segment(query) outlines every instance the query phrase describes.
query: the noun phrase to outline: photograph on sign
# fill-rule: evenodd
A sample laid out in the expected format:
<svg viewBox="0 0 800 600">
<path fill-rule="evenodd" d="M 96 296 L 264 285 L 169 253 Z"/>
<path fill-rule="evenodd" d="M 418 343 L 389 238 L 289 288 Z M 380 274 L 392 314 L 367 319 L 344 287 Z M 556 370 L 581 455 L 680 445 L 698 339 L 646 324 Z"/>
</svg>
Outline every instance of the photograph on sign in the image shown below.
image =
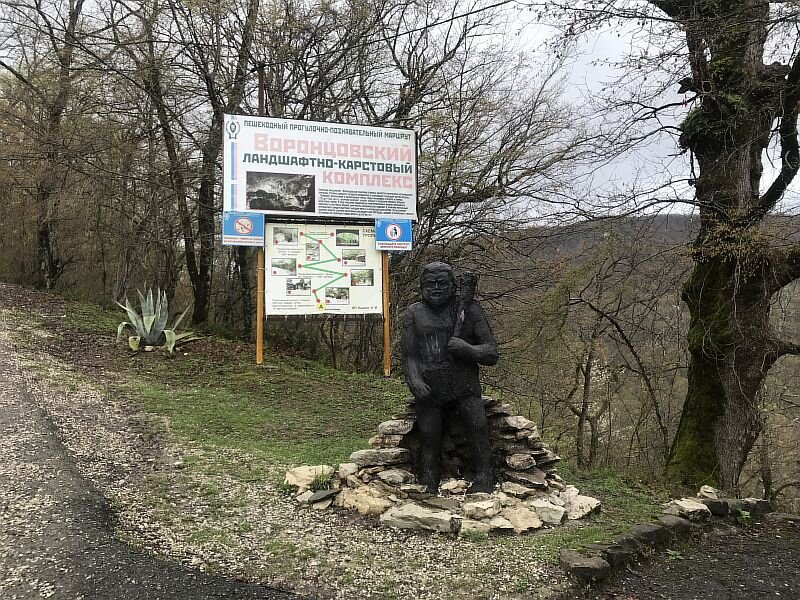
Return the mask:
<svg viewBox="0 0 800 600">
<path fill-rule="evenodd" d="M 296 259 L 290 258 L 272 258 L 270 263 L 271 265 L 271 275 L 276 276 L 293 276 L 297 274 L 297 263 Z"/>
<path fill-rule="evenodd" d="M 355 229 L 337 229 L 335 234 L 336 246 L 359 247 L 359 231 Z"/>
<path fill-rule="evenodd" d="M 297 227 L 281 226 L 277 226 L 273 228 L 273 244 L 277 245 L 298 246 L 298 231 Z"/>
<path fill-rule="evenodd" d="M 265 305 L 267 315 L 349 314 L 382 314 L 382 269 L 381 253 L 375 249 L 375 229 L 371 226 L 340 226 L 320 224 L 293 223 L 290 227 L 282 224 L 268 223 L 266 235 L 268 242 L 266 246 L 267 270 Z M 289 243 L 295 235 L 298 241 Z"/>
<path fill-rule="evenodd" d="M 316 261 L 320 261 L 320 245 L 318 242 L 306 243 L 306 252 L 305 259 L 307 262 Z"/>
<path fill-rule="evenodd" d="M 345 266 L 366 266 L 366 251 L 362 249 L 342 249 L 342 261 Z"/>
<path fill-rule="evenodd" d="M 286 291 L 287 295 L 302 296 L 311 296 L 311 288 L 312 290 L 311 278 L 303 277 L 305 278 L 290 278 L 286 280 Z"/>
<path fill-rule="evenodd" d="M 247 185 L 246 200 L 246 209 L 264 211 L 292 211 L 315 212 L 314 175 L 270 173 L 247 171 L 246 180 Z"/>
<path fill-rule="evenodd" d="M 351 272 L 351 286 L 374 286 L 374 269 L 353 269 Z"/>
<path fill-rule="evenodd" d="M 223 155 L 223 202 L 226 211 L 250 211 L 286 217 L 312 216 L 364 220 L 381 216 L 394 218 L 417 219 L 417 181 L 416 133 L 412 130 L 235 115 L 225 115 L 225 137 L 226 151 Z"/>
</svg>

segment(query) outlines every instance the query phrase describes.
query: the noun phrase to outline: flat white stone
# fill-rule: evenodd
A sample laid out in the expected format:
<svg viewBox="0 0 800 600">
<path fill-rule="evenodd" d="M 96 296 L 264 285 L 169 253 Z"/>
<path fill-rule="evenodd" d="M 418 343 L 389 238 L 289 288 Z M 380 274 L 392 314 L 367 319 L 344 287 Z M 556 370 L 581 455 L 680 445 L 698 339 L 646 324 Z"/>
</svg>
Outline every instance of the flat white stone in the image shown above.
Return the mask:
<svg viewBox="0 0 800 600">
<path fill-rule="evenodd" d="M 501 511 L 502 507 L 500 500 L 495 498 L 485 500 L 466 502 L 462 505 L 462 510 L 465 517 L 476 520 L 489 519 L 495 516 Z"/>
<path fill-rule="evenodd" d="M 527 506 L 533 509 L 545 524 L 550 525 L 559 525 L 565 520 L 567 513 L 566 509 L 561 506 L 558 506 L 544 499 L 533 499 L 526 502 Z"/>
<path fill-rule="evenodd" d="M 357 464 L 350 462 L 352 463 L 343 463 L 338 466 L 337 472 L 338 476 L 342 479 L 347 479 L 347 476 L 354 475 L 358 472 L 359 468 Z"/>
<path fill-rule="evenodd" d="M 356 511 L 363 516 L 378 515 L 382 513 L 392 506 L 392 502 L 389 500 L 380 496 L 380 492 L 374 490 L 369 486 L 363 486 L 356 489 L 343 489 L 336 497 L 334 501 L 334 505 Z"/>
<path fill-rule="evenodd" d="M 530 469 L 536 466 L 536 460 L 529 454 L 513 454 L 506 457 L 506 462 L 509 467 L 516 470 L 523 470 Z"/>
<path fill-rule="evenodd" d="M 503 422 L 504 428 L 508 429 L 517 430 L 527 430 L 532 429 L 536 426 L 533 422 L 524 417 L 520 416 L 508 416 L 503 418 Z"/>
<path fill-rule="evenodd" d="M 399 435 L 401 436 L 409 433 L 414 425 L 414 421 L 403 419 L 395 419 L 381 422 L 378 427 L 378 433 L 381 435 Z"/>
<path fill-rule="evenodd" d="M 366 449 L 353 452 L 350 456 L 350 461 L 357 464 L 360 467 L 368 467 L 382 465 L 391 465 L 401 463 L 411 459 L 411 454 L 408 449 L 400 448 L 376 448 L 374 449 Z"/>
<path fill-rule="evenodd" d="M 541 519 L 536 512 L 523 506 L 504 509 L 500 516 L 510 521 L 516 533 L 522 533 L 526 531 L 533 530 L 541 528 L 543 524 Z"/>
<path fill-rule="evenodd" d="M 719 490 L 711 486 L 703 485 L 700 489 L 698 493 L 698 497 L 702 498 L 715 499 L 719 499 Z"/>
<path fill-rule="evenodd" d="M 315 466 L 302 466 L 291 469 L 285 475 L 284 484 L 297 486 L 300 491 L 304 491 L 309 488 L 311 484 L 318 475 L 327 476 L 333 474 L 333 467 L 326 465 L 319 465 Z"/>
<path fill-rule="evenodd" d="M 488 535 L 492 529 L 490 524 L 485 522 L 469 519 L 463 519 L 461 522 L 461 527 L 458 534 L 461 536 L 468 533 L 475 533 L 484 535 Z"/>
<path fill-rule="evenodd" d="M 458 492 L 465 491 L 469 484 L 466 480 L 456 479 L 452 479 L 447 481 L 440 485 L 440 490 L 450 492 Z"/>
<path fill-rule="evenodd" d="M 509 520 L 502 516 L 497 515 L 488 521 L 488 525 L 490 526 L 492 532 L 505 533 L 514 531 L 514 526 Z"/>
<path fill-rule="evenodd" d="M 410 502 L 401 505 L 392 507 L 380 516 L 380 520 L 383 524 L 393 527 L 405 529 L 423 529 L 450 533 L 454 528 L 454 516 L 451 512 L 431 509 Z"/>
<path fill-rule="evenodd" d="M 401 469 L 389 469 L 379 472 L 377 475 L 380 480 L 389 485 L 394 486 L 399 486 L 410 481 L 414 476 L 408 471 Z"/>
<path fill-rule="evenodd" d="M 682 517 L 694 522 L 702 521 L 711 517 L 711 510 L 704 504 L 693 499 L 687 498 L 677 500 L 673 500 L 667 503 L 663 512 L 666 514 Z"/>
<path fill-rule="evenodd" d="M 578 495 L 570 498 L 565 505 L 567 512 L 567 518 L 570 520 L 575 520 L 580 519 L 600 509 L 601 505 L 600 501 L 591 497 Z"/>
</svg>

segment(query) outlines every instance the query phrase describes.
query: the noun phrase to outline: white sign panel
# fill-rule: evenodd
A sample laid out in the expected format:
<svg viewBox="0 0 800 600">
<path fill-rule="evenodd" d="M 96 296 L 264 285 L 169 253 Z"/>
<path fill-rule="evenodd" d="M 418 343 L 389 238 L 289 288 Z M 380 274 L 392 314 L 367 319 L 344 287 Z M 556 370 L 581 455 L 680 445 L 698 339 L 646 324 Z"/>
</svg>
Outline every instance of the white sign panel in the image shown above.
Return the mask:
<svg viewBox="0 0 800 600">
<path fill-rule="evenodd" d="M 268 223 L 266 233 L 266 315 L 343 314 L 382 314 L 382 270 L 381 253 L 375 249 L 375 228 L 367 226 L 290 223 Z"/>
<path fill-rule="evenodd" d="M 413 130 L 396 129 L 235 115 L 225 115 L 224 190 L 224 208 L 228 211 L 252 211 L 301 219 L 308 216 L 348 219 L 372 219 L 379 217 L 416 220 L 417 187 L 416 136 Z"/>
</svg>

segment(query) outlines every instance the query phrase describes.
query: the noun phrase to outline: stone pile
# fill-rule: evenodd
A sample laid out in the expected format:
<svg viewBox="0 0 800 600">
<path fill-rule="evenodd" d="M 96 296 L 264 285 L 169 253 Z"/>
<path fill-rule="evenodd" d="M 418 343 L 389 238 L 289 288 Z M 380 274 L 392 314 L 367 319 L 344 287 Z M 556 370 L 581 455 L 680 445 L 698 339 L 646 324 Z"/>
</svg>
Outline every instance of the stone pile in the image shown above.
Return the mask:
<svg viewBox="0 0 800 600">
<path fill-rule="evenodd" d="M 534 423 L 522 416 L 514 415 L 511 406 L 489 397 L 484 397 L 490 440 L 499 481 L 516 484 L 508 487 L 518 491 L 515 495 L 526 493 L 518 486 L 546 492 L 554 481 L 556 490 L 560 485 L 554 477 L 560 458 L 545 446 Z M 372 449 L 356 451 L 349 459 L 361 468 L 385 466 L 413 472 L 420 443 L 415 424 L 414 402 L 412 398 L 408 403 L 406 412 L 378 425 L 378 433 L 368 441 Z M 459 419 L 454 416 L 449 419 L 442 437 L 442 478 L 473 479 L 471 450 Z"/>
<path fill-rule="evenodd" d="M 297 488 L 296 500 L 318 510 L 332 505 L 354 510 L 365 516 L 379 516 L 381 523 L 392 527 L 429 530 L 463 535 L 472 532 L 477 535 L 504 533 L 522 533 L 562 524 L 566 520 L 579 519 L 600 509 L 600 501 L 580 494 L 578 489 L 565 483 L 555 472 L 560 458 L 545 446 L 534 423 L 524 417 L 513 414 L 511 407 L 492 398 L 484 398 L 499 487 L 494 493 L 466 494 L 469 479 L 473 478 L 471 451 L 461 425 L 456 418 L 450 419 L 442 438 L 442 463 L 443 479 L 439 495 L 426 494 L 424 487 L 417 484 L 414 474 L 419 442 L 415 424 L 413 400 L 409 402 L 406 412 L 380 424 L 376 435 L 369 440 L 371 448 L 352 452 L 349 463 L 340 464 L 336 469 L 329 466 L 299 467 L 287 472 L 286 483 Z"/>
</svg>

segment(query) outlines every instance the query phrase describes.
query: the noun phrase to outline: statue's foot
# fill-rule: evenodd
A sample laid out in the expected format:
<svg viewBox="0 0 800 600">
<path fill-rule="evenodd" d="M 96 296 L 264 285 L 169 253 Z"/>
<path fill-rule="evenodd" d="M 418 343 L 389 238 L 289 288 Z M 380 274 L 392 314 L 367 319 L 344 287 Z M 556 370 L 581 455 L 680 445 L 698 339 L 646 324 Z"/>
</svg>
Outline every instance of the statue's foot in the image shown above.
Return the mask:
<svg viewBox="0 0 800 600">
<path fill-rule="evenodd" d="M 467 490 L 467 494 L 484 493 L 490 493 L 494 492 L 494 484 L 490 482 L 486 481 L 479 480 L 475 480 L 470 486 Z"/>
</svg>

